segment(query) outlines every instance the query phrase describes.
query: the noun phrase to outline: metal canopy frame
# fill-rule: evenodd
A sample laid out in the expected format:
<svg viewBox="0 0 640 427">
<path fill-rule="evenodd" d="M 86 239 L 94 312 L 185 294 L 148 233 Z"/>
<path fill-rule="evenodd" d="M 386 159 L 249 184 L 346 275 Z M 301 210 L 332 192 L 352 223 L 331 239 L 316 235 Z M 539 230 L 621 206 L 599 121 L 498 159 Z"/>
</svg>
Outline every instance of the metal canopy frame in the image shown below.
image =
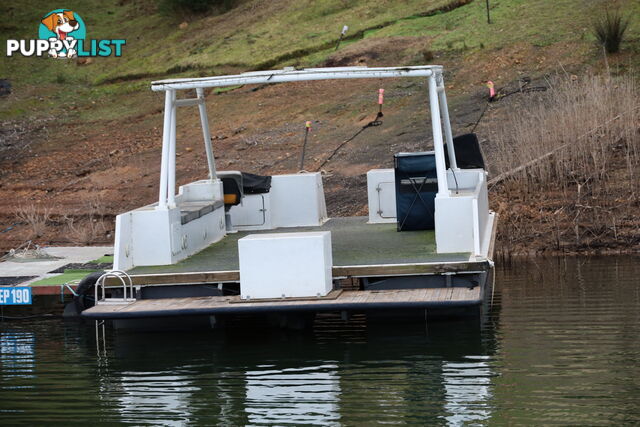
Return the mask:
<svg viewBox="0 0 640 427">
<path fill-rule="evenodd" d="M 299 70 L 287 68 L 281 70 L 250 72 L 228 76 L 196 78 L 171 79 L 152 82 L 151 90 L 165 92 L 165 103 L 161 168 L 159 192 L 158 209 L 175 208 L 176 111 L 177 107 L 198 105 L 202 128 L 210 180 L 217 179 L 215 163 L 211 141 L 204 94 L 204 88 L 232 86 L 250 84 L 263 84 L 305 81 L 347 79 L 396 78 L 407 77 L 427 77 L 430 108 L 438 184 L 438 197 L 445 197 L 449 195 L 443 145 L 445 139 L 448 147 L 450 165 L 453 170 L 458 170 L 455 153 L 442 72 L 442 66 L 434 65 L 393 67 L 350 67 L 314 68 Z M 196 90 L 196 98 L 177 99 L 176 94 L 177 90 Z"/>
</svg>

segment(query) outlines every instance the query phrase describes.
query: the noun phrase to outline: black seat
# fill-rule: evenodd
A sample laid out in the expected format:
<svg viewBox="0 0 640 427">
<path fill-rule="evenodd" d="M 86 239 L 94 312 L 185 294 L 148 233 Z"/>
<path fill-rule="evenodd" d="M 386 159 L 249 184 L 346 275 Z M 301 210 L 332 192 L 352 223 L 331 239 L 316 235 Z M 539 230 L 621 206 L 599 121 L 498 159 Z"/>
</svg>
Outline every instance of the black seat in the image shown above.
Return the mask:
<svg viewBox="0 0 640 427">
<path fill-rule="evenodd" d="M 472 133 L 468 134 L 464 134 L 453 138 L 453 143 L 455 151 L 455 155 L 457 166 L 461 169 L 474 169 L 478 168 L 485 169 L 485 164 L 479 142 L 476 134 Z M 447 145 L 444 143 L 444 148 L 446 168 L 450 168 Z"/>
<path fill-rule="evenodd" d="M 242 173 L 242 185 L 244 194 L 262 194 L 270 192 L 272 176 L 265 176 L 243 172 Z"/>
<path fill-rule="evenodd" d="M 218 172 L 218 178 L 221 179 L 223 186 L 224 201 L 225 209 L 229 209 L 232 206 L 240 204 L 243 196 L 242 187 L 242 173 L 239 171 L 226 171 L 222 172 Z"/>
<path fill-rule="evenodd" d="M 224 202 L 227 209 L 232 206 L 240 204 L 243 196 L 246 194 L 258 194 L 269 193 L 271 186 L 271 176 L 265 176 L 237 171 L 223 171 L 218 173 L 218 178 L 220 178 L 223 184 Z"/>
</svg>

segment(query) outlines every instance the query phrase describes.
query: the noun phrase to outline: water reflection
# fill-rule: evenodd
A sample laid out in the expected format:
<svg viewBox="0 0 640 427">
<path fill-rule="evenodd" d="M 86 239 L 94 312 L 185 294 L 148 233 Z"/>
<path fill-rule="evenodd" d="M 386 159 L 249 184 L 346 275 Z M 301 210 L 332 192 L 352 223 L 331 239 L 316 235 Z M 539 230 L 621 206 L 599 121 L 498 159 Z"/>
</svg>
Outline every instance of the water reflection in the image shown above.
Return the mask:
<svg viewBox="0 0 640 427">
<path fill-rule="evenodd" d="M 500 267 L 498 274 L 496 299 L 501 308 L 484 323 L 463 321 L 422 324 L 368 324 L 356 317 L 345 325 L 339 318 L 323 319 L 313 333 L 290 333 L 259 330 L 221 334 L 196 332 L 131 334 L 108 330 L 105 353 L 100 362 L 96 357 L 95 328 L 55 322 L 0 323 L 0 409 L 2 424 L 38 425 L 73 421 L 164 425 L 203 424 L 207 425 L 322 424 L 367 425 L 371 424 L 502 425 L 561 424 L 640 424 L 640 263 L 635 259 L 588 259 L 546 260 Z"/>
<path fill-rule="evenodd" d="M 335 425 L 340 417 L 339 412 L 340 377 L 337 372 L 337 365 L 321 365 L 312 367 L 277 369 L 272 364 L 258 370 L 245 371 L 246 391 L 245 408 L 250 424 L 296 424 Z"/>
<path fill-rule="evenodd" d="M 445 391 L 445 409 L 450 415 L 445 417 L 449 424 L 454 425 L 473 423 L 489 419 L 491 415 L 490 401 L 492 397 L 491 388 L 492 369 L 488 361 L 489 356 L 467 356 L 468 361 L 461 363 L 443 362 L 443 376 Z"/>
<path fill-rule="evenodd" d="M 108 344 L 109 385 L 100 389 L 103 401 L 117 399 L 122 420 L 144 420 L 163 408 L 163 423 L 182 422 L 258 425 L 270 424 L 319 425 L 414 422 L 421 423 L 439 420 L 455 426 L 468 421 L 481 421 L 490 418 L 491 378 L 490 353 L 477 320 L 429 324 L 428 331 L 423 324 L 383 325 L 359 322 L 343 325 L 330 318 L 312 333 L 269 333 L 231 332 L 216 338 L 203 334 L 162 334 L 164 341 L 157 341 L 158 334 L 142 335 L 115 333 Z M 162 342 L 172 342 L 172 348 L 189 349 L 189 353 L 176 358 Z"/>
<path fill-rule="evenodd" d="M 0 332 L 0 357 L 1 375 L 4 380 L 8 380 L 18 378 L 33 378 L 35 366 L 35 334 L 32 332 L 15 330 L 13 331 L 8 331 Z"/>
<path fill-rule="evenodd" d="M 189 409 L 191 393 L 197 391 L 189 377 L 177 375 L 170 372 L 155 372 L 151 371 L 129 372 L 124 371 L 118 377 L 119 386 L 113 395 L 119 403 L 119 412 L 125 420 L 137 419 L 141 421 L 157 418 L 158 414 L 162 414 L 162 425 L 182 425 L 191 418 Z M 104 389 L 106 396 L 114 390 Z"/>
</svg>

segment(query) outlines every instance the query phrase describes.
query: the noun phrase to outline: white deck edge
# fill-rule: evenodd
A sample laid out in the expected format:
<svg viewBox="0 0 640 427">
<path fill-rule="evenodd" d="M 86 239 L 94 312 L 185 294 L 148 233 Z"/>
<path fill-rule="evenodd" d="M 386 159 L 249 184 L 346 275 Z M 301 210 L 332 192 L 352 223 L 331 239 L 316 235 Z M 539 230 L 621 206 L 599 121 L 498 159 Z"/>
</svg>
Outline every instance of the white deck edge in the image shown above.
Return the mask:
<svg viewBox="0 0 640 427">
<path fill-rule="evenodd" d="M 472 255 L 468 260 L 462 261 L 440 261 L 417 263 L 372 264 L 370 265 L 348 265 L 332 266 L 335 268 L 357 268 L 365 266 L 373 268 L 384 267 L 426 266 L 431 265 L 446 265 L 448 266 L 468 264 L 474 262 L 480 262 L 484 260 L 474 260 Z M 224 270 L 214 271 L 173 272 L 159 273 L 147 273 L 131 274 L 131 278 L 143 277 L 147 279 L 151 280 L 155 277 L 165 277 L 169 275 L 176 277 L 198 274 L 206 275 L 207 274 L 236 274 L 241 270 Z M 155 286 L 172 286 L 176 283 L 151 283 L 133 285 L 134 287 Z M 401 273 L 392 275 L 395 276 L 431 275 L 436 275 L 440 273 Z M 215 283 L 233 283 L 237 280 L 216 280 Z M 195 281 L 189 283 L 196 284 L 206 283 L 205 282 Z M 366 277 L 375 277 L 378 275 L 373 275 L 367 274 Z M 476 271 L 465 271 L 463 273 L 473 273 Z M 341 276 L 335 276 L 333 279 L 343 277 Z M 356 278 L 361 276 L 352 276 Z M 187 284 L 186 282 L 181 284 Z"/>
<path fill-rule="evenodd" d="M 488 219 L 483 241 L 481 243 L 480 257 L 476 257 L 476 259 L 491 259 L 494 255 L 489 253 L 492 241 L 495 237 L 496 217 L 496 213 L 492 211 L 489 211 Z"/>
</svg>

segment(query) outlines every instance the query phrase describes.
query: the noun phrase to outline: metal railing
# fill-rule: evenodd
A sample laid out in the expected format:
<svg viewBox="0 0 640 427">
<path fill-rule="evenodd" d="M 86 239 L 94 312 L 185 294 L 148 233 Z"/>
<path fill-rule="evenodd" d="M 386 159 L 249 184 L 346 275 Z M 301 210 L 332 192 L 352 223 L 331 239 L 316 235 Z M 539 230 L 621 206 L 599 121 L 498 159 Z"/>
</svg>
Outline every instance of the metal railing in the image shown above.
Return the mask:
<svg viewBox="0 0 640 427">
<path fill-rule="evenodd" d="M 108 303 L 128 303 L 136 300 L 134 292 L 133 282 L 130 276 L 126 272 L 119 270 L 112 270 L 106 272 L 97 279 L 95 287 L 95 304 Z M 116 278 L 121 282 L 123 295 L 117 298 L 112 297 L 108 298 L 106 296 L 106 289 L 105 282 L 108 277 Z"/>
</svg>

